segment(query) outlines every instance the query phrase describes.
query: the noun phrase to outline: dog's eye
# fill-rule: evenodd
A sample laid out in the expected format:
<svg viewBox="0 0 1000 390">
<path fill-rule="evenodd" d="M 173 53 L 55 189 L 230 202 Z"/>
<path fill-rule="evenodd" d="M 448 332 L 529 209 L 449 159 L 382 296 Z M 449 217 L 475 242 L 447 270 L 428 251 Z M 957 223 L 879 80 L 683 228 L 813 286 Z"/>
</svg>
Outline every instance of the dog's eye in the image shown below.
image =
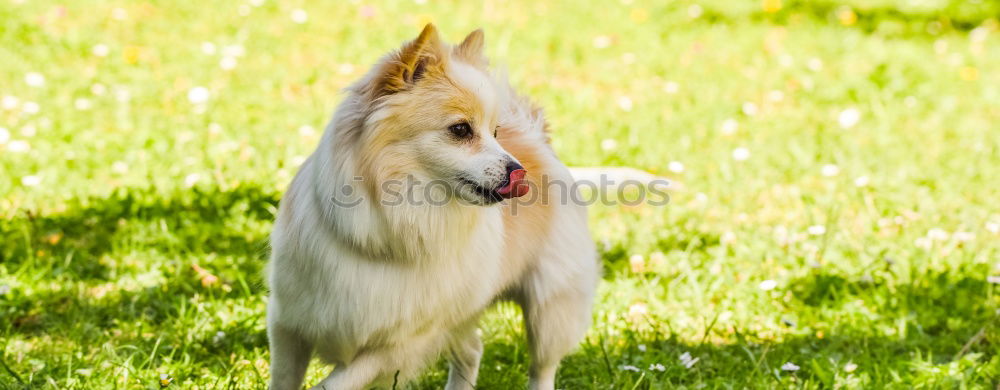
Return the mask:
<svg viewBox="0 0 1000 390">
<path fill-rule="evenodd" d="M 471 127 L 469 123 L 465 122 L 460 122 L 452 125 L 448 128 L 451 133 L 457 137 L 462 138 L 467 138 L 472 136 L 473 132 Z"/>
<path fill-rule="evenodd" d="M 493 138 L 496 138 L 498 134 L 498 132 L 499 126 L 496 126 L 494 130 L 493 136 L 495 137 Z"/>
</svg>

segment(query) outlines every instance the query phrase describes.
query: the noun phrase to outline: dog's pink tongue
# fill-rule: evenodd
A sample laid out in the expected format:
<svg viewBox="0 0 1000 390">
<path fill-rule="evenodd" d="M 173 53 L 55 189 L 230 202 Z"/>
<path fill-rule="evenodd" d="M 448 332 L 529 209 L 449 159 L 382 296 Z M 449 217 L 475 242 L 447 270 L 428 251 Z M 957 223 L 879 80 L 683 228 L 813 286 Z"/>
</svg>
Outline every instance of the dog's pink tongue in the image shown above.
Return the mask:
<svg viewBox="0 0 1000 390">
<path fill-rule="evenodd" d="M 497 193 L 501 195 L 501 197 L 509 199 L 509 198 L 520 197 L 526 194 L 529 190 L 529 186 L 523 181 L 526 173 L 525 169 L 518 169 L 510 172 L 509 180 L 507 185 L 497 190 Z"/>
</svg>

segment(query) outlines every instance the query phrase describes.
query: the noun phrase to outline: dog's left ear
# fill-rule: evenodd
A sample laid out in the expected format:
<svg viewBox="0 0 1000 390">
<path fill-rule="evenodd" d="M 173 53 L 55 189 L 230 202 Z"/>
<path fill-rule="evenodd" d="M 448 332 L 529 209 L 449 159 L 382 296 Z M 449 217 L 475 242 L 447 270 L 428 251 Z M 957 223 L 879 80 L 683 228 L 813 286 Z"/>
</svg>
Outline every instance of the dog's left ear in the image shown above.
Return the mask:
<svg viewBox="0 0 1000 390">
<path fill-rule="evenodd" d="M 488 61 L 483 53 L 485 42 L 484 34 L 482 29 L 478 29 L 473 31 L 458 45 L 453 50 L 455 57 L 459 58 L 470 64 L 482 67 L 484 68 L 488 66 Z"/>
</svg>

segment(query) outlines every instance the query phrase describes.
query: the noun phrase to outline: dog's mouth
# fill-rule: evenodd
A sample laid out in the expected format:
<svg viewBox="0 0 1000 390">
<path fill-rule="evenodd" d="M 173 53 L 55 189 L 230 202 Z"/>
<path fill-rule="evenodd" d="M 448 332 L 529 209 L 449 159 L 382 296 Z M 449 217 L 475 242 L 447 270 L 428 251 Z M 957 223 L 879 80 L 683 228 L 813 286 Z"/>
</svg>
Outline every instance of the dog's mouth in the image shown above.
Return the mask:
<svg viewBox="0 0 1000 390">
<path fill-rule="evenodd" d="M 483 200 L 485 204 L 493 204 L 502 201 L 504 198 L 497 190 L 484 187 L 474 181 L 464 177 L 458 177 L 458 179 L 461 184 L 462 189 L 468 188 L 472 192 L 477 195 Z"/>
<path fill-rule="evenodd" d="M 483 186 L 474 180 L 464 176 L 458 176 L 457 178 L 460 183 L 460 191 L 467 189 L 480 197 L 487 205 L 496 203 L 505 199 L 509 199 L 523 196 L 529 192 L 529 186 L 525 178 L 527 172 L 521 167 L 517 169 L 510 170 L 504 180 L 499 185 L 492 189 Z"/>
</svg>

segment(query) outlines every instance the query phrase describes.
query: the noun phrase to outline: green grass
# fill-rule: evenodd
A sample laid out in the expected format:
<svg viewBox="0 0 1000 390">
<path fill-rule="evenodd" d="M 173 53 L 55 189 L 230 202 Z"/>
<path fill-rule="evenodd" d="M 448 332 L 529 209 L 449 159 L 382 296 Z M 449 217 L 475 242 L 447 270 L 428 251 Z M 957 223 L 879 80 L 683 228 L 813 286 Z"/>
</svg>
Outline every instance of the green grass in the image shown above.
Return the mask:
<svg viewBox="0 0 1000 390">
<path fill-rule="evenodd" d="M 776 13 L 763 10 L 771 1 L 622 1 L 590 6 L 568 0 L 546 3 L 518 0 L 473 2 L 265 2 L 258 6 L 229 2 L 3 2 L 0 6 L 0 97 L 12 106 L 0 112 L 0 214 L 0 388 L 158 388 L 161 373 L 172 377 L 171 388 L 264 388 L 268 375 L 262 273 L 274 210 L 297 165 L 310 152 L 339 98 L 338 91 L 377 59 L 432 19 L 451 41 L 482 25 L 494 63 L 506 64 L 514 83 L 548 109 L 557 151 L 569 165 L 630 165 L 672 178 L 679 184 L 668 207 L 593 207 L 590 220 L 606 266 L 590 333 L 559 370 L 559 389 L 760 388 L 994 388 L 1000 380 L 999 286 L 988 278 L 1000 274 L 1000 54 L 997 1 L 785 1 Z M 517 307 L 502 306 L 490 312 L 482 326 L 486 347 L 479 388 L 506 389 L 525 386 L 528 360 Z M 440 388 L 447 377 L 443 360 L 417 381 L 416 388 Z M 198 85 L 211 91 L 207 104 L 191 104 L 187 93 Z M 855 126 L 843 129 L 837 117 L 853 109 L 861 115 Z M 305 24 L 294 23 L 290 15 L 299 6 L 309 13 Z M 234 69 L 221 69 L 222 52 L 237 56 Z M 314 363 L 308 375 L 314 384 L 327 369 Z M 25 83 L 31 71 L 45 76 L 41 87 Z M 679 358 L 684 352 L 699 360 L 688 369 Z M 731 157 L 738 147 L 750 151 L 744 162 Z M 670 172 L 670 161 L 683 162 L 684 172 Z M 837 175 L 823 175 L 823 165 L 836 165 Z M 106 57 L 92 54 L 98 44 L 107 45 Z M 722 131 L 730 118 L 737 131 Z M 790 361 L 800 370 L 781 370 Z"/>
</svg>

